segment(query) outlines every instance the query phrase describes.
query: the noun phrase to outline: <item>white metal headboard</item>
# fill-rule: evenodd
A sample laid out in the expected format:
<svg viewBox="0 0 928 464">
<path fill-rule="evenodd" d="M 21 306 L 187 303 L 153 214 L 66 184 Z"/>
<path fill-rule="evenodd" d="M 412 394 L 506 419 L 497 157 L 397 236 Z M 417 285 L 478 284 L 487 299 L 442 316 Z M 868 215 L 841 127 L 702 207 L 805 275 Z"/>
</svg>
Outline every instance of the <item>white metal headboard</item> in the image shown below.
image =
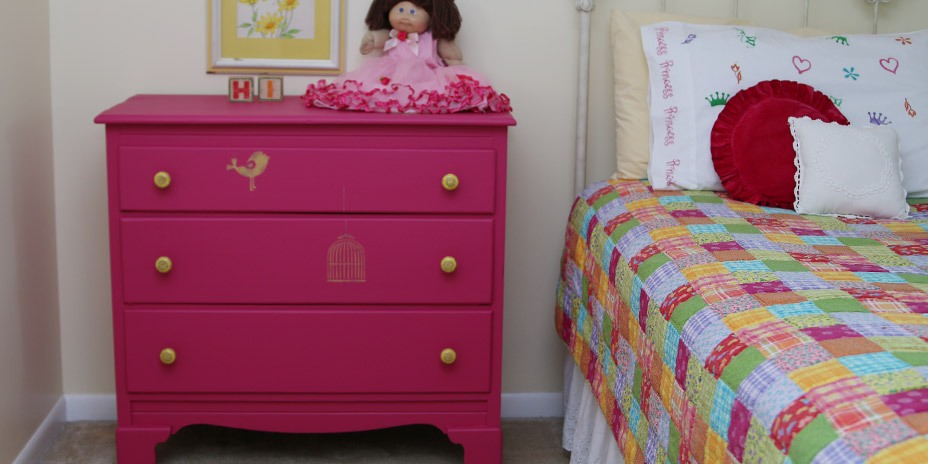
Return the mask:
<svg viewBox="0 0 928 464">
<path fill-rule="evenodd" d="M 587 147 L 589 114 L 589 94 L 591 31 L 591 13 L 595 7 L 594 0 L 576 0 L 576 7 L 580 14 L 579 58 L 578 71 L 578 86 L 575 165 L 574 194 L 578 195 L 586 185 Z M 881 3 L 888 3 L 892 0 L 865 0 L 869 3 L 874 3 L 873 26 L 873 33 L 877 33 L 879 21 L 879 9 Z M 804 17 L 803 26 L 808 28 L 810 5 L 810 0 L 804 0 Z M 733 16 L 738 18 L 739 12 L 740 0 L 732 0 Z M 661 0 L 661 12 L 666 11 L 667 0 Z"/>
</svg>

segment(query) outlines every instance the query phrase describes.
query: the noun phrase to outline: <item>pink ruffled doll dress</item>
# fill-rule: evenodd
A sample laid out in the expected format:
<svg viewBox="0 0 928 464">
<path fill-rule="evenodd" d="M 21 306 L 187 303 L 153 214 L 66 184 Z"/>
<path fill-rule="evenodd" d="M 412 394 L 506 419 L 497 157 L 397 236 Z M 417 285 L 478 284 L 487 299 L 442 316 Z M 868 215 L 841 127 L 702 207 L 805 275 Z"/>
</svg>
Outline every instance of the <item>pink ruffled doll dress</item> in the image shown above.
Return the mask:
<svg viewBox="0 0 928 464">
<path fill-rule="evenodd" d="M 437 42 L 428 30 L 418 35 L 410 33 L 402 40 L 403 35 L 394 30 L 386 44 L 382 56 L 366 60 L 358 69 L 341 75 L 332 84 L 322 80 L 315 84 L 310 84 L 302 98 L 307 106 L 370 112 L 432 113 L 477 112 L 500 112 L 511 111 L 508 97 L 494 90 L 485 76 L 466 66 L 460 65 L 446 66 L 437 54 Z"/>
</svg>

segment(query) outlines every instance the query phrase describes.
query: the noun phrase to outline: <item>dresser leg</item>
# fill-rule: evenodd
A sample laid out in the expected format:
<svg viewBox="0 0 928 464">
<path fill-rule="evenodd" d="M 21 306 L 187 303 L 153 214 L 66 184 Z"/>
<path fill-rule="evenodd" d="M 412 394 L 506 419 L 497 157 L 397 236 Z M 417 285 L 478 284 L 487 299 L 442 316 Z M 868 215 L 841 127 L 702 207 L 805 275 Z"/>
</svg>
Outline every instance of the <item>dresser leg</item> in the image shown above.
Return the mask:
<svg viewBox="0 0 928 464">
<path fill-rule="evenodd" d="M 159 443 L 166 441 L 171 434 L 171 429 L 167 427 L 119 427 L 116 432 L 117 460 L 118 464 L 155 464 L 155 446 Z"/>
<path fill-rule="evenodd" d="M 462 445 L 464 448 L 464 464 L 497 464 L 501 463 L 502 457 L 502 436 L 500 428 L 477 428 L 475 429 L 449 429 L 447 435 L 452 442 Z"/>
</svg>

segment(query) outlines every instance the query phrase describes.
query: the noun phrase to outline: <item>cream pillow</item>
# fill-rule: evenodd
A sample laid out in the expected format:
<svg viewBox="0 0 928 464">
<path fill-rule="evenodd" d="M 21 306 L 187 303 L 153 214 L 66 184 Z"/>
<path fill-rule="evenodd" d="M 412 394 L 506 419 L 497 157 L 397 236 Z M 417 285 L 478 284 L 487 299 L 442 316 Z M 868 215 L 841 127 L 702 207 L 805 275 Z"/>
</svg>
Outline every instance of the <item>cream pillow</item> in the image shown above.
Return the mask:
<svg viewBox="0 0 928 464">
<path fill-rule="evenodd" d="M 909 211 L 903 180 L 899 150 L 899 140 L 896 132 L 890 125 L 857 127 L 825 122 L 804 117 L 800 118 L 790 117 L 788 121 L 794 139 L 795 161 L 797 169 L 794 207 L 797 213 L 810 214 L 865 216 L 880 218 L 906 219 Z"/>
<path fill-rule="evenodd" d="M 736 25 L 750 25 L 749 21 L 736 18 L 718 18 L 678 15 L 652 12 L 636 13 L 613 9 L 611 17 L 611 21 L 614 73 L 615 99 L 617 178 L 642 179 L 647 178 L 647 170 L 650 157 L 649 140 L 650 132 L 648 96 L 649 76 L 647 63 L 642 47 L 641 26 L 666 21 L 677 21 L 701 24 Z"/>
</svg>

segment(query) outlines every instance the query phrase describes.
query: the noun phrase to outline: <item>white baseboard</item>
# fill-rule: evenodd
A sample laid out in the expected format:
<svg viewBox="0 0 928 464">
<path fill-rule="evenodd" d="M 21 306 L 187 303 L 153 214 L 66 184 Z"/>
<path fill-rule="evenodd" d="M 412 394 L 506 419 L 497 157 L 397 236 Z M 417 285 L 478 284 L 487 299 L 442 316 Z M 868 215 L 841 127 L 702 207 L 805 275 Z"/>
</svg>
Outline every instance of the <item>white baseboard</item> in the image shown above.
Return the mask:
<svg viewBox="0 0 928 464">
<path fill-rule="evenodd" d="M 12 464 L 33 464 L 38 463 L 41 458 L 52 444 L 60 430 L 61 425 L 66 421 L 66 402 L 64 397 L 60 397 L 47 416 L 40 425 Z"/>
<path fill-rule="evenodd" d="M 67 422 L 84 421 L 117 421 L 117 415 L 116 398 L 115 394 L 68 394 L 63 397 L 65 397 L 67 408 Z"/>
<path fill-rule="evenodd" d="M 524 418 L 563 417 L 563 405 L 561 392 L 553 393 L 508 393 L 502 394 L 501 403 L 501 414 L 503 418 Z M 67 421 L 115 421 L 117 417 L 115 395 L 110 394 L 88 395 L 69 394 L 65 396 L 67 407 Z"/>
<path fill-rule="evenodd" d="M 554 393 L 505 393 L 501 395 L 501 414 L 502 418 L 533 418 L 564 417 L 563 404 L 563 396 L 561 392 Z"/>
</svg>

